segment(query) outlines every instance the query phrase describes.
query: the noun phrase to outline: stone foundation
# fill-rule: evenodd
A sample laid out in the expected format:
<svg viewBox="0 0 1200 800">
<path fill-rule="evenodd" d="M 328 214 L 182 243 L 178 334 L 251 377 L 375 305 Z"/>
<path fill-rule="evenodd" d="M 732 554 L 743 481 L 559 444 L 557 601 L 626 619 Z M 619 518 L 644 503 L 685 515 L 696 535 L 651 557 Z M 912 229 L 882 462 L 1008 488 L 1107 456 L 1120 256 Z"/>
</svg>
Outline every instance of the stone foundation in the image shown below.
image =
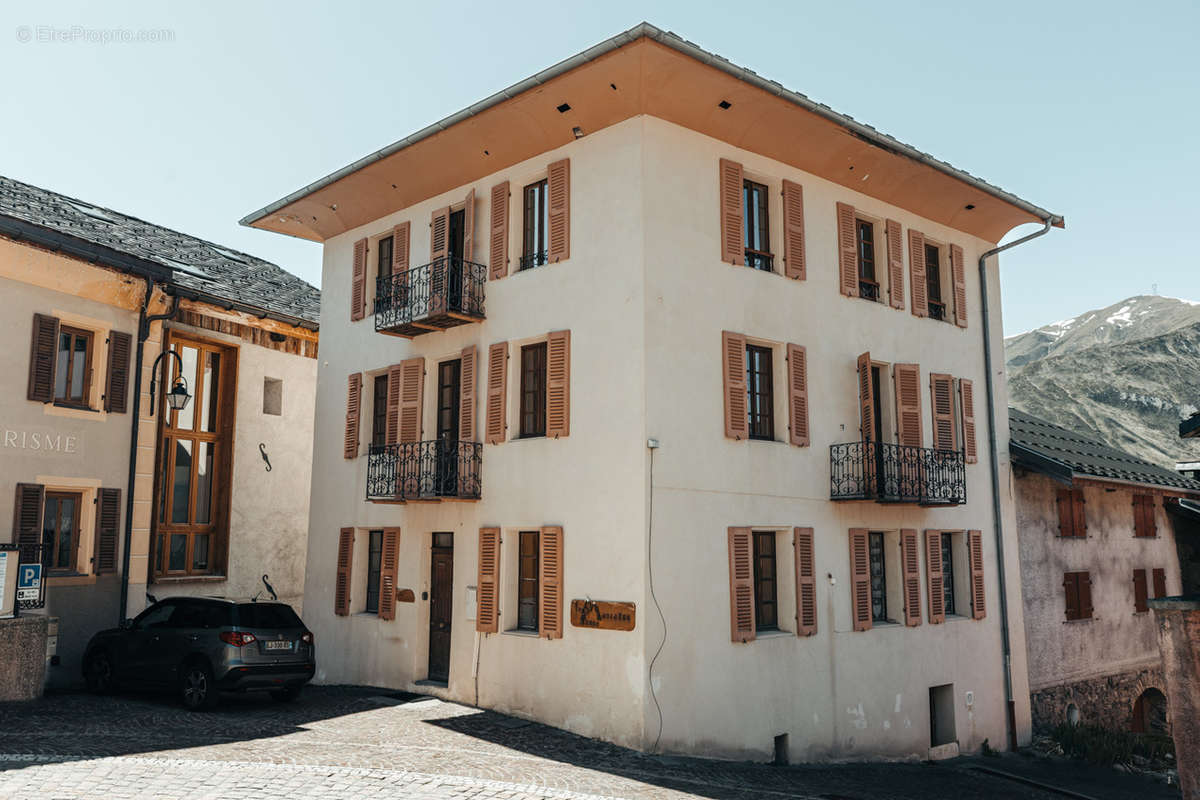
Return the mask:
<svg viewBox="0 0 1200 800">
<path fill-rule="evenodd" d="M 47 642 L 50 621 L 49 617 L 32 615 L 0 620 L 0 702 L 32 700 L 42 695 L 45 681 Z"/>
<path fill-rule="evenodd" d="M 1153 688 L 1165 693 L 1165 685 L 1161 665 L 1139 670 L 1094 678 L 1039 690 L 1031 693 L 1032 719 L 1035 730 L 1043 732 L 1068 721 L 1068 710 L 1072 705 L 1078 710 L 1078 724 L 1101 727 L 1110 730 L 1130 731 L 1133 727 L 1134 707 L 1137 700 L 1147 689 Z M 1167 726 L 1170 730 L 1170 717 L 1168 712 Z"/>
</svg>

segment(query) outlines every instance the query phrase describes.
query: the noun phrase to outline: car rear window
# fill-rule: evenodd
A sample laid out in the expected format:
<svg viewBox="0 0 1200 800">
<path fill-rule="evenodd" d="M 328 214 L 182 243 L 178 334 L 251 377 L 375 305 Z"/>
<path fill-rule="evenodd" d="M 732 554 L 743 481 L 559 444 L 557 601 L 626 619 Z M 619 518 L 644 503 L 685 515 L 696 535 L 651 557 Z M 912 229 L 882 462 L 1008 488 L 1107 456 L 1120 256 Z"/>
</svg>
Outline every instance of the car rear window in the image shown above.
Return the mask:
<svg viewBox="0 0 1200 800">
<path fill-rule="evenodd" d="M 233 626 L 233 606 L 226 603 L 203 601 L 185 601 L 178 601 L 168 626 L 174 628 L 202 628 L 206 629 Z"/>
<path fill-rule="evenodd" d="M 304 628 L 303 624 L 292 608 L 285 604 L 263 603 L 238 604 L 237 611 L 237 625 L 242 628 Z"/>
</svg>

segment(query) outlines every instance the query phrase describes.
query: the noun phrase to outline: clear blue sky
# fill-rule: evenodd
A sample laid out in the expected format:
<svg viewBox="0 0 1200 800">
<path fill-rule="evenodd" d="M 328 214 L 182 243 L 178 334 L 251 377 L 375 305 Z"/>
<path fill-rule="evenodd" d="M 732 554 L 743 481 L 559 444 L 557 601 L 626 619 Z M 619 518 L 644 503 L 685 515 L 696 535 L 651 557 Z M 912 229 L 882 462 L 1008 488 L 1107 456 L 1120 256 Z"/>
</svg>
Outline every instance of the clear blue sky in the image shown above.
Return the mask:
<svg viewBox="0 0 1200 800">
<path fill-rule="evenodd" d="M 1195 244 L 1200 180 L 1200 69 L 1194 37 L 1200 26 L 1200 4 L 1194 0 L 971 3 L 771 2 L 715 4 L 664 1 L 387 3 L 166 3 L 7 2 L 0 10 L 0 74 L 5 75 L 4 124 L 0 126 L 0 173 L 91 201 L 267 258 L 319 285 L 321 248 L 315 244 L 238 227 L 237 219 L 319 177 L 645 19 L 1067 217 L 1068 226 L 1003 258 L 1005 329 L 1011 334 L 1144 292 L 1200 299 L 1200 262 Z M 156 43 L 38 42 L 39 29 L 168 29 L 174 40 Z M 33 41 L 21 43 L 19 26 L 28 26 Z"/>
</svg>

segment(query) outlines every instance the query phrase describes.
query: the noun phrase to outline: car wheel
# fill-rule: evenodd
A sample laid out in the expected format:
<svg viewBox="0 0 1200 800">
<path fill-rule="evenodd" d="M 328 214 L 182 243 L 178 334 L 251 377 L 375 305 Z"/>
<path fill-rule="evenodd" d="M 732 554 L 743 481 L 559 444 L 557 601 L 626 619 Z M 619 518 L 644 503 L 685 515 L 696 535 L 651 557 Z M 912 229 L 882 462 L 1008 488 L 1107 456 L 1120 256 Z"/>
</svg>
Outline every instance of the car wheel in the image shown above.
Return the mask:
<svg viewBox="0 0 1200 800">
<path fill-rule="evenodd" d="M 301 692 L 301 686 L 292 686 L 270 692 L 270 696 L 276 701 L 281 702 L 291 702 L 298 698 Z"/>
<path fill-rule="evenodd" d="M 199 661 L 194 661 L 185 665 L 182 671 L 180 691 L 181 700 L 185 708 L 192 711 L 202 711 L 214 709 L 219 700 L 219 696 L 212 670 L 206 663 Z"/>
<path fill-rule="evenodd" d="M 114 668 L 110 656 L 106 651 L 101 650 L 92 654 L 88 657 L 85 675 L 88 688 L 92 693 L 101 694 L 110 694 L 115 688 L 116 684 Z"/>
</svg>

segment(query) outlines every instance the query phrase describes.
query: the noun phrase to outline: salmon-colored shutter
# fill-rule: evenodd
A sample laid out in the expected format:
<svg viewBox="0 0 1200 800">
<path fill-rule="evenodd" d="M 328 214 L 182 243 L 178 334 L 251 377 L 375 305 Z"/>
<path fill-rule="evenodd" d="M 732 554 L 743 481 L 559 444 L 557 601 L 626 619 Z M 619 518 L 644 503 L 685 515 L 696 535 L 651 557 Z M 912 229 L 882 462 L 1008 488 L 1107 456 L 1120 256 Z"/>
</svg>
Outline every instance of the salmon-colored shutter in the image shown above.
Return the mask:
<svg viewBox="0 0 1200 800">
<path fill-rule="evenodd" d="M 748 438 L 748 426 L 746 368 L 746 341 L 744 335 L 725 331 L 722 334 L 722 360 L 724 399 L 725 436 L 737 440 Z"/>
<path fill-rule="evenodd" d="M 548 337 L 547 352 L 546 435 L 550 438 L 568 437 L 570 425 L 570 330 L 551 332 Z"/>
<path fill-rule="evenodd" d="M 807 366 L 806 349 L 802 346 L 788 343 L 787 350 L 790 432 L 790 443 L 801 447 L 810 445 L 809 415 L 807 383 Z"/>
<path fill-rule="evenodd" d="M 498 631 L 498 594 L 500 531 L 499 527 L 481 527 L 479 532 L 476 631 L 484 633 L 494 633 Z"/>
<path fill-rule="evenodd" d="M 957 450 L 953 395 L 953 377 L 945 374 L 931 374 L 930 378 L 933 422 L 933 445 L 935 449 L 952 451 Z"/>
<path fill-rule="evenodd" d="M 1085 571 L 1077 573 L 1077 586 L 1080 618 L 1087 619 L 1092 618 L 1094 609 L 1092 604 L 1090 572 Z"/>
<path fill-rule="evenodd" d="M 400 403 L 403 375 L 402 364 L 395 364 L 388 367 L 387 380 L 387 399 L 385 437 L 386 444 L 390 445 L 397 444 L 400 440 L 399 417 Z"/>
<path fill-rule="evenodd" d="M 814 535 L 812 527 L 794 527 L 794 556 L 796 576 L 797 618 L 797 636 L 811 636 L 817 633 L 817 615 L 814 548 Z"/>
<path fill-rule="evenodd" d="M 874 385 L 870 351 L 860 354 L 857 360 L 861 432 L 863 441 L 873 441 L 875 437 L 874 404 Z"/>
<path fill-rule="evenodd" d="M 42 528 L 45 488 L 42 484 L 17 483 L 14 507 L 14 541 L 21 549 L 20 560 L 25 563 L 46 563 L 49 558 L 39 557 L 36 547 L 42 543 Z"/>
<path fill-rule="evenodd" d="M 1135 612 L 1144 612 L 1148 611 L 1148 592 L 1147 575 L 1145 569 L 1135 569 L 1133 572 L 1133 580 L 1135 599 Z"/>
<path fill-rule="evenodd" d="M 868 531 L 864 528 L 851 528 L 849 534 L 851 589 L 851 602 L 853 629 L 857 631 L 869 630 L 872 626 L 872 619 Z"/>
<path fill-rule="evenodd" d="M 543 526 L 540 531 L 539 543 L 539 632 L 541 637 L 549 639 L 562 638 L 563 594 L 563 529 L 559 526 Z"/>
<path fill-rule="evenodd" d="M 357 459 L 359 448 L 359 441 L 362 377 L 361 373 L 354 373 L 349 376 L 348 383 L 348 393 L 344 437 L 344 459 Z"/>
<path fill-rule="evenodd" d="M 1071 496 L 1072 502 L 1074 535 L 1078 537 L 1086 537 L 1087 533 L 1086 511 L 1085 510 L 1086 503 L 1083 492 L 1081 488 L 1072 489 Z"/>
<path fill-rule="evenodd" d="M 944 574 L 943 569 L 941 547 L 942 530 L 925 530 L 929 614 L 928 619 L 931 624 L 942 624 L 945 620 Z"/>
<path fill-rule="evenodd" d="M 743 169 L 740 163 L 721 159 L 719 165 L 719 189 L 721 232 L 721 245 L 722 261 L 740 266 L 745 260 L 745 242 L 743 228 Z"/>
<path fill-rule="evenodd" d="M 885 224 L 886 230 L 888 265 L 889 293 L 889 300 L 891 307 L 902 310 L 904 305 L 903 254 L 902 229 L 899 222 L 888 219 Z"/>
<path fill-rule="evenodd" d="M 491 188 L 490 201 L 489 275 L 489 280 L 497 280 L 506 276 L 508 271 L 509 231 L 509 182 L 505 181 Z"/>
<path fill-rule="evenodd" d="M 903 578 L 905 626 L 917 626 L 921 624 L 920 603 L 920 563 L 918 535 L 916 529 L 902 529 L 900 533 L 901 555 Z"/>
<path fill-rule="evenodd" d="M 448 235 L 450 210 L 448 206 L 432 211 L 430 227 L 430 258 L 431 262 L 444 258 L 448 252 Z"/>
<path fill-rule="evenodd" d="M 909 228 L 908 234 L 910 269 L 910 278 L 912 298 L 912 312 L 916 317 L 928 317 L 928 289 L 926 279 L 925 246 L 924 235 L 920 232 Z"/>
<path fill-rule="evenodd" d="M 836 206 L 837 212 L 838 244 L 839 252 L 839 269 L 841 293 L 851 297 L 859 297 L 859 276 L 855 208 L 840 201 Z"/>
<path fill-rule="evenodd" d="M 491 444 L 499 444 L 505 440 L 507 427 L 506 402 L 508 342 L 500 342 L 489 346 L 486 410 L 486 441 Z"/>
<path fill-rule="evenodd" d="M 422 429 L 422 400 L 423 396 L 424 360 L 422 356 L 401 361 L 401 384 L 399 402 L 399 412 L 398 433 L 400 442 L 421 442 Z"/>
<path fill-rule="evenodd" d="M 1152 571 L 1154 597 L 1158 598 L 1167 597 L 1165 570 L 1161 568 L 1154 568 Z"/>
<path fill-rule="evenodd" d="M 956 325 L 963 328 L 967 327 L 967 301 L 965 281 L 964 254 L 960 246 L 951 244 L 950 249 L 950 256 L 951 276 L 955 308 L 954 315 Z"/>
<path fill-rule="evenodd" d="M 351 527 L 341 528 L 339 539 L 336 567 L 335 595 L 334 599 L 335 605 L 334 614 L 341 616 L 348 616 L 350 604 L 351 570 L 352 566 L 354 537 L 355 529 Z"/>
<path fill-rule="evenodd" d="M 476 418 L 476 377 L 477 349 L 475 345 L 469 345 L 461 350 L 460 361 L 459 433 L 460 441 L 474 442 L 476 438 L 475 430 Z"/>
<path fill-rule="evenodd" d="M 976 437 L 976 427 L 973 400 L 973 383 L 967 379 L 959 379 L 960 404 L 962 419 L 963 448 L 966 463 L 976 463 L 978 459 Z"/>
<path fill-rule="evenodd" d="M 785 179 L 782 183 L 784 230 L 784 276 L 802 281 L 806 277 L 803 191 L 800 185 Z"/>
<path fill-rule="evenodd" d="M 130 368 L 130 357 L 132 349 L 132 335 L 112 330 L 109 335 L 109 341 L 105 395 L 105 411 L 125 414 L 127 408 L 128 388 Z"/>
<path fill-rule="evenodd" d="M 731 636 L 732 642 L 747 642 L 756 639 L 753 576 L 753 553 L 750 528 L 744 527 L 729 527 L 728 532 L 728 541 L 730 580 Z"/>
<path fill-rule="evenodd" d="M 54 402 L 56 363 L 60 323 L 58 319 L 51 316 L 35 313 L 33 317 L 33 325 L 27 395 L 28 400 L 46 403 Z"/>
<path fill-rule="evenodd" d="M 898 443 L 903 446 L 923 448 L 923 436 L 921 410 L 920 369 L 919 364 L 897 364 L 893 366 L 894 374 Z"/>
<path fill-rule="evenodd" d="M 393 227 L 392 274 L 396 276 L 405 273 L 410 267 L 411 223 L 407 221 Z"/>
<path fill-rule="evenodd" d="M 548 203 L 547 259 L 551 263 L 562 261 L 569 258 L 570 250 L 570 162 L 568 158 L 549 164 L 547 185 Z"/>
<path fill-rule="evenodd" d="M 380 561 L 378 616 L 384 620 L 393 620 L 395 616 L 399 547 L 401 528 L 383 528 L 382 551 Z"/>
<path fill-rule="evenodd" d="M 1078 578 L 1081 573 L 1067 572 L 1063 576 L 1065 618 L 1068 620 L 1080 619 L 1079 604 Z"/>
<path fill-rule="evenodd" d="M 365 313 L 366 281 L 368 241 L 365 237 L 356 241 L 353 246 L 352 280 L 350 317 L 352 321 L 362 320 Z"/>
<path fill-rule="evenodd" d="M 473 263 L 474 259 L 473 245 L 475 201 L 475 192 L 473 188 L 468 192 L 464 202 L 464 221 L 463 246 L 462 259 Z"/>
<path fill-rule="evenodd" d="M 980 530 L 969 530 L 968 535 L 968 540 L 970 567 L 970 583 L 972 603 L 972 614 L 974 619 L 983 619 L 986 615 L 986 599 L 984 575 L 984 562 L 982 548 L 982 535 Z"/>
<path fill-rule="evenodd" d="M 116 488 L 99 488 L 97 492 L 96 528 L 93 565 L 95 575 L 116 573 L 120 512 L 121 490 Z"/>
</svg>

